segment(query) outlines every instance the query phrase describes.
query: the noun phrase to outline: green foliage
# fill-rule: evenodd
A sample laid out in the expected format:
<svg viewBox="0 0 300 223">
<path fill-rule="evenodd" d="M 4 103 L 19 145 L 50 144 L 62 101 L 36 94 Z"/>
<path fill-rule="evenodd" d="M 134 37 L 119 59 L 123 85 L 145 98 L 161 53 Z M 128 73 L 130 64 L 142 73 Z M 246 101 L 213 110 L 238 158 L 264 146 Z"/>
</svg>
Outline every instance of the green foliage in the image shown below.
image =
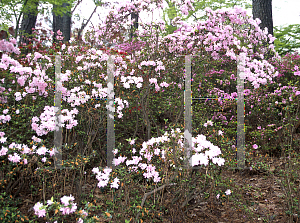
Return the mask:
<svg viewBox="0 0 300 223">
<path fill-rule="evenodd" d="M 296 51 L 296 49 L 300 47 L 300 24 L 294 24 L 283 27 L 274 27 L 274 37 L 275 35 L 276 39 L 274 42 L 276 51 L 282 56 L 286 54 L 287 53 L 292 53 Z"/>
<path fill-rule="evenodd" d="M 5 192 L 1 194 L 0 195 L 0 221 L 3 222 L 28 222 L 28 218 L 27 217 L 22 215 L 18 209 L 17 204 L 18 206 L 18 202 L 17 201 L 13 199 L 11 195 L 9 197 Z"/>
<path fill-rule="evenodd" d="M 167 1 L 168 5 L 168 9 L 167 7 L 163 12 L 163 18 L 167 25 L 167 19 L 171 21 L 176 17 L 179 15 L 179 9 L 176 8 L 174 3 L 173 3 L 169 1 Z M 166 30 L 168 34 L 173 33 L 177 28 L 171 24 L 166 26 Z"/>
</svg>

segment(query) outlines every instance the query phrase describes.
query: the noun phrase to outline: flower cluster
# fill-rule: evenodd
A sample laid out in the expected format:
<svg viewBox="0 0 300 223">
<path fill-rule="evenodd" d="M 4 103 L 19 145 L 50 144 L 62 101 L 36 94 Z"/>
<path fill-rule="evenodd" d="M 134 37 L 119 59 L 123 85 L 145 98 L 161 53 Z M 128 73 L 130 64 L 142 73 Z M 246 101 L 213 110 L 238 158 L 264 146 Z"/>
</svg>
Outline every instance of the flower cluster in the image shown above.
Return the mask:
<svg viewBox="0 0 300 223">
<path fill-rule="evenodd" d="M 50 107 L 51 106 L 47 106 L 44 108 L 44 112 L 40 115 L 40 118 L 36 117 L 36 116 L 32 118 L 32 123 L 31 125 L 33 130 L 36 131 L 37 135 L 40 136 L 48 134 L 48 132 L 52 131 L 56 131 L 54 130 L 60 126 L 56 126 L 56 122 L 55 109 L 56 109 L 54 106 Z M 64 113 L 68 113 L 67 114 L 66 116 L 61 115 L 60 118 L 61 127 L 65 126 L 64 122 L 69 121 L 69 124 L 65 125 L 68 130 L 77 125 L 77 120 L 74 120 L 75 115 L 78 114 L 78 110 L 76 108 L 69 112 L 66 108 L 61 111 L 62 115 Z M 39 126 L 37 123 L 39 120 L 41 123 Z"/>
<path fill-rule="evenodd" d="M 41 203 L 39 202 L 35 204 L 33 208 L 35 213 L 35 215 L 37 215 L 39 217 L 45 217 L 46 215 L 46 209 L 44 205 Z"/>
<path fill-rule="evenodd" d="M 6 39 L 0 40 L 0 51 L 7 52 L 11 53 L 20 54 L 20 50 L 16 47 L 15 48 L 14 44 L 16 45 L 17 43 L 15 38 L 10 38 L 10 41 L 4 40 Z"/>
<path fill-rule="evenodd" d="M 58 210 L 59 210 L 62 215 L 69 215 L 74 213 L 78 215 L 79 217 L 77 223 L 84 223 L 83 219 L 87 217 L 88 216 L 88 212 L 82 209 L 76 212 L 77 208 L 77 204 L 73 202 L 76 199 L 72 195 L 68 196 L 64 196 L 60 198 L 61 203 L 57 202 L 54 202 L 53 196 L 49 201 L 48 199 L 47 204 L 43 205 L 43 203 L 39 202 L 34 205 L 33 209 L 35 214 L 39 217 L 45 217 L 50 214 L 49 212 L 54 209 L 55 211 L 55 215 Z"/>
<path fill-rule="evenodd" d="M 0 157 L 3 156 L 8 155 L 8 160 L 11 162 L 15 163 L 19 163 L 22 161 L 25 166 L 28 162 L 29 155 L 30 156 L 34 156 L 34 154 L 36 154 L 40 157 L 42 157 L 41 160 L 44 164 L 46 162 L 47 158 L 47 154 L 49 154 L 51 158 L 55 153 L 54 149 L 50 150 L 48 149 L 44 146 L 36 147 L 38 146 L 34 145 L 30 148 L 26 145 L 25 144 L 21 144 L 11 143 L 8 148 L 3 146 L 0 150 Z M 41 140 L 34 136 L 33 135 L 33 139 L 37 140 Z"/>
<path fill-rule="evenodd" d="M 77 204 L 72 202 L 76 199 L 71 195 L 69 196 L 65 196 L 60 199 L 62 204 L 64 205 L 64 206 L 60 208 L 60 210 L 64 216 L 66 214 L 71 214 L 75 212 L 77 208 Z"/>
<path fill-rule="evenodd" d="M 211 142 L 207 141 L 205 136 L 203 135 L 199 135 L 195 138 L 193 138 L 192 142 L 193 142 L 193 146 L 192 146 L 196 152 L 196 154 L 192 156 L 191 160 L 192 166 L 199 165 L 208 165 L 209 161 L 210 158 L 214 164 L 218 164 L 220 166 L 224 165 L 225 161 L 225 159 L 217 157 L 217 156 L 221 155 L 221 151 L 219 147 L 213 145 Z M 198 143 L 197 148 L 195 145 L 194 147 L 194 143 Z M 204 150 L 206 150 L 205 152 L 203 153 Z M 210 149 L 208 150 L 205 149 Z"/>
<path fill-rule="evenodd" d="M 130 89 L 130 85 L 128 84 L 133 83 L 135 83 L 137 87 L 137 88 L 141 88 L 142 86 L 141 82 L 143 82 L 143 78 L 141 77 L 129 76 L 127 77 L 121 76 L 121 82 L 123 82 L 123 86 L 128 89 L 129 87 Z"/>
<path fill-rule="evenodd" d="M 107 185 L 109 181 L 109 176 L 112 171 L 113 170 L 109 168 L 105 168 L 103 171 L 103 173 L 100 171 L 98 167 L 94 167 L 92 171 L 95 175 L 96 173 L 96 179 L 99 181 L 98 186 L 99 188 L 107 186 Z M 115 188 L 118 189 L 120 180 L 116 177 L 111 184 L 110 183 L 111 188 Z"/>
<path fill-rule="evenodd" d="M 118 158 L 114 158 L 113 162 L 115 166 L 117 166 L 125 162 L 128 169 L 132 172 L 143 172 L 143 178 L 148 179 L 153 178 L 154 183 L 160 182 L 161 178 L 154 165 L 150 163 L 154 156 L 160 156 L 166 162 L 166 151 L 164 146 L 158 145 L 161 143 L 165 143 L 170 142 L 170 137 L 176 137 L 176 134 L 178 134 L 178 141 L 177 143 L 181 149 L 185 148 L 183 142 L 182 144 L 183 136 L 180 132 L 180 128 L 175 131 L 172 129 L 170 135 L 167 131 L 162 137 L 152 138 L 148 141 L 143 143 L 139 153 L 141 156 L 132 156 L 131 161 L 124 156 L 119 156 Z M 223 158 L 217 157 L 222 154 L 219 147 L 213 145 L 211 142 L 207 141 L 205 135 L 199 135 L 195 138 L 192 138 L 192 149 L 195 153 L 190 159 L 192 166 L 199 165 L 208 165 L 209 161 L 220 166 L 224 165 L 225 161 Z M 94 168 L 92 172 L 97 175 L 95 176 L 99 182 L 97 187 L 104 187 L 108 185 L 109 180 L 109 176 L 112 171 L 109 167 L 100 172 L 99 168 Z M 115 178 L 115 180 L 111 184 L 111 188 L 118 188 L 119 179 Z M 131 153 L 135 154 L 137 149 L 133 148 Z M 129 145 L 134 145 L 135 141 L 131 140 Z M 223 132 L 219 130 L 219 135 L 223 134 Z M 114 151 L 115 156 L 118 151 Z M 198 145 L 194 146 L 196 142 Z"/>
</svg>

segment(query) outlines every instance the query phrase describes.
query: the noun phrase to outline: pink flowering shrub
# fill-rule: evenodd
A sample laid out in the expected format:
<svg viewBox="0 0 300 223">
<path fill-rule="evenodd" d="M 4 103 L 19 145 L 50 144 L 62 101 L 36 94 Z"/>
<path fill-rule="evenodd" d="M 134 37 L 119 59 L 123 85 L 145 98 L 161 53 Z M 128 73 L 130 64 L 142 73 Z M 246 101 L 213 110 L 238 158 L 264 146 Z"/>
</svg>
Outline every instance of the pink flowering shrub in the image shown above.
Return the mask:
<svg viewBox="0 0 300 223">
<path fill-rule="evenodd" d="M 295 114 L 295 110 L 292 106 L 299 96 L 299 89 L 295 86 L 282 86 L 273 93 L 266 85 L 276 88 L 274 81 L 279 74 L 276 64 L 281 59 L 274 50 L 274 37 L 259 28 L 259 19 L 254 20 L 238 7 L 227 11 L 206 9 L 207 19 L 192 26 L 180 20 L 176 20 L 177 31 L 162 38 L 159 33 L 164 30 L 164 22 L 143 25 L 143 32 L 136 31 L 137 38 L 135 42 L 126 41 L 122 35 L 123 24 L 129 13 L 147 8 L 152 4 L 162 8 L 162 1 L 132 2 L 126 1 L 122 2 L 115 12 L 110 13 L 105 24 L 92 32 L 80 43 L 63 44 L 60 31 L 56 37 L 59 43 L 55 43 L 46 51 L 41 44 L 42 40 L 34 37 L 28 47 L 31 51 L 28 55 L 12 56 L 12 44 L 5 45 L 6 52 L 0 61 L 1 84 L 0 88 L 3 107 L 0 119 L 2 124 L 0 160 L 5 166 L 3 173 L 7 181 L 1 180 L 1 186 L 10 192 L 17 191 L 22 185 L 14 185 L 14 180 L 29 175 L 38 175 L 37 185 L 55 181 L 64 192 L 66 188 L 62 181 L 76 182 L 76 190 L 81 191 L 83 185 L 93 194 L 90 183 L 94 184 L 104 192 L 104 187 L 111 196 L 111 201 L 106 205 L 114 209 L 118 202 L 126 204 L 120 213 L 131 208 L 132 202 L 122 193 L 128 186 L 137 185 L 139 192 L 152 189 L 183 173 L 187 176 L 187 171 L 183 171 L 184 162 L 188 161 L 191 165 L 206 168 L 206 176 L 217 177 L 214 171 L 216 167 L 229 166 L 225 159 L 224 153 L 234 147 L 236 134 L 236 119 L 234 107 L 237 97 L 236 85 L 237 75 L 237 56 L 243 57 L 243 64 L 238 69 L 243 69 L 245 79 L 246 123 L 250 130 L 246 135 L 253 145 L 246 145 L 251 149 L 259 150 L 264 143 L 269 148 L 273 142 L 269 136 L 278 130 L 288 126 L 268 126 L 276 113 L 283 115 L 286 120 Z M 181 127 L 184 122 L 182 116 L 184 79 L 185 75 L 184 55 L 194 54 L 192 74 L 192 86 L 193 96 L 219 98 L 226 100 L 203 100 L 198 107 L 193 103 L 193 129 L 190 156 L 188 160 L 184 159 L 186 152 L 182 133 L 177 129 L 170 133 L 164 131 L 173 124 Z M 49 218 L 57 214 L 61 218 L 66 219 L 68 215 L 81 214 L 77 221 L 83 222 L 87 211 L 78 212 L 80 204 L 74 203 L 75 198 L 71 196 L 63 196 L 60 203 L 50 200 L 45 204 L 38 202 L 33 208 L 36 216 Z M 55 109 L 53 105 L 54 87 L 61 89 L 62 101 L 63 157 L 62 167 L 70 167 L 68 169 L 49 171 L 54 162 L 53 134 L 56 129 L 55 120 Z M 107 109 L 115 112 L 116 142 L 133 136 L 138 142 L 132 141 L 118 145 L 113 162 L 117 169 L 113 170 L 105 166 L 105 149 L 107 144 L 103 138 L 107 124 L 105 120 Z M 114 56 L 115 75 L 114 94 L 108 92 L 114 86 L 107 83 L 107 63 L 110 55 Z M 62 54 L 62 72 L 59 86 L 54 86 L 56 78 L 53 66 L 55 62 L 54 54 Z M 57 193 L 58 186 L 54 183 L 52 188 L 47 188 L 37 193 L 44 198 L 51 193 Z M 108 39 L 122 50 L 105 48 L 103 39 Z M 182 13 L 186 14 L 191 7 L 190 1 L 185 1 L 181 8 Z M 276 107 L 276 100 L 279 105 L 285 104 L 288 112 L 278 111 Z M 108 106 L 103 99 L 109 96 L 114 97 L 114 103 Z M 278 98 L 285 92 L 287 97 L 278 102 Z M 299 76 L 299 71 L 295 64 L 294 75 Z M 164 129 L 161 134 L 158 125 L 162 125 Z M 226 195 L 232 194 L 228 188 Z M 266 131 L 267 126 L 274 129 Z M 143 182 L 145 187 L 138 185 Z M 142 202 L 139 196 L 138 203 Z"/>
<path fill-rule="evenodd" d="M 64 196 L 60 198 L 60 203 L 54 201 L 53 196 L 44 206 L 42 203 L 38 202 L 33 207 L 35 215 L 37 215 L 39 219 L 40 218 L 45 216 L 48 221 L 48 219 L 55 220 L 59 220 L 59 222 L 63 220 L 67 220 L 74 219 L 75 216 L 76 218 L 76 223 L 91 222 L 96 222 L 97 218 L 96 216 L 88 216 L 88 212 L 95 207 L 91 204 L 87 203 L 84 209 L 82 209 L 78 210 L 77 205 L 78 204 L 74 203 L 75 198 L 71 195 L 69 196 Z"/>
</svg>

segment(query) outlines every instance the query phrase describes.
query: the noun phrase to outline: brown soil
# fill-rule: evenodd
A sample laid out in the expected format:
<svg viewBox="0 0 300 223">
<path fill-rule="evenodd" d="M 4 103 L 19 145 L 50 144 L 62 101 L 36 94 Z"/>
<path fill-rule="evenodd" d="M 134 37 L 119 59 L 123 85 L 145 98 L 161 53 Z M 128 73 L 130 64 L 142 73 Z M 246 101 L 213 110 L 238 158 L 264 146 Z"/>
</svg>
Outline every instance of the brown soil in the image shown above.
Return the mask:
<svg viewBox="0 0 300 223">
<path fill-rule="evenodd" d="M 228 200 L 219 201 L 215 197 L 212 199 L 203 199 L 203 193 L 194 195 L 193 199 L 189 202 L 189 206 L 182 209 L 180 207 L 184 201 L 174 203 L 174 204 L 169 203 L 169 214 L 164 216 L 163 222 L 173 223 L 178 222 L 197 222 L 201 223 L 208 222 L 214 222 L 218 223 L 227 222 L 234 222 L 238 223 L 243 222 L 247 223 L 254 222 L 276 222 L 280 223 L 291 222 L 296 222 L 300 221 L 296 214 L 289 216 L 285 213 L 288 210 L 287 203 L 284 196 L 286 188 L 283 187 L 278 180 L 282 179 L 279 175 L 280 169 L 284 169 L 283 161 L 279 158 L 274 158 L 268 162 L 271 167 L 269 171 L 259 171 L 261 172 L 247 170 L 243 171 L 231 170 L 223 170 L 221 174 L 222 179 L 228 179 L 232 193 Z M 173 195 L 177 188 L 169 188 L 165 200 L 167 203 L 174 198 Z M 299 180 L 296 180 L 298 184 L 299 186 Z M 223 191 L 227 189 L 228 188 L 224 188 Z"/>
</svg>

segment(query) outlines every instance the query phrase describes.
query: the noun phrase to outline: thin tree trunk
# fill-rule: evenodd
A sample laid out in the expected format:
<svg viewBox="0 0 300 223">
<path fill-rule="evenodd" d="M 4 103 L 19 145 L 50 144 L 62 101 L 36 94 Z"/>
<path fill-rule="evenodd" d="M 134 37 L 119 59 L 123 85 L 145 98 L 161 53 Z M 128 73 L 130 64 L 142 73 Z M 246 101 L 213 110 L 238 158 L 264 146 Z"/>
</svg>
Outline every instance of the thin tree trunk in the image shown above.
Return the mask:
<svg viewBox="0 0 300 223">
<path fill-rule="evenodd" d="M 94 10 L 90 16 L 86 23 L 83 23 L 79 31 L 78 30 L 78 35 L 77 39 L 80 40 L 81 40 L 81 36 L 84 29 L 90 21 L 93 15 L 96 11 L 98 6 L 97 5 L 94 9 Z"/>
<path fill-rule="evenodd" d="M 137 35 L 133 34 L 136 29 L 137 31 L 138 27 L 138 22 L 139 14 L 137 13 L 133 13 L 135 12 L 131 13 L 131 20 L 134 20 L 134 24 L 131 26 L 130 35 L 130 39 L 132 42 L 133 37 L 137 37 L 135 36 Z"/>
</svg>

